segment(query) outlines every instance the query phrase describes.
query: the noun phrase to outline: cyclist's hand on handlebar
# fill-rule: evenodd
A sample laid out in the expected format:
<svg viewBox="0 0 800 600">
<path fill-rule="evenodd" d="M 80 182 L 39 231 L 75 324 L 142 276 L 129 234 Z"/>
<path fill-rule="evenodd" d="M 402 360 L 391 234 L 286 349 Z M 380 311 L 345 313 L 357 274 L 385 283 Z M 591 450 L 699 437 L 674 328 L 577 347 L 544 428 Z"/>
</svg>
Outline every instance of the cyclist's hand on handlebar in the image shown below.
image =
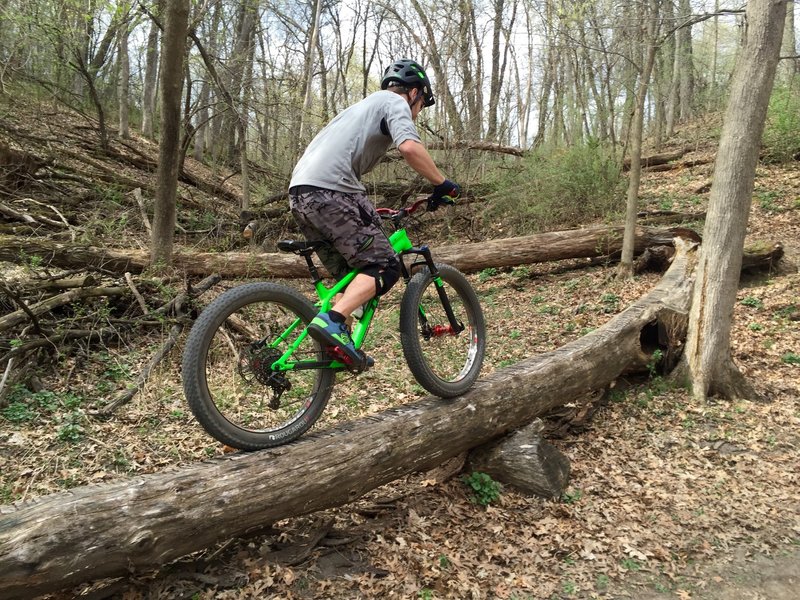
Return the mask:
<svg viewBox="0 0 800 600">
<path fill-rule="evenodd" d="M 458 184 L 446 179 L 444 182 L 434 187 L 432 195 L 428 199 L 427 211 L 434 211 L 444 205 L 451 205 L 455 204 L 455 200 L 459 198 L 461 194 L 461 190 Z"/>
</svg>

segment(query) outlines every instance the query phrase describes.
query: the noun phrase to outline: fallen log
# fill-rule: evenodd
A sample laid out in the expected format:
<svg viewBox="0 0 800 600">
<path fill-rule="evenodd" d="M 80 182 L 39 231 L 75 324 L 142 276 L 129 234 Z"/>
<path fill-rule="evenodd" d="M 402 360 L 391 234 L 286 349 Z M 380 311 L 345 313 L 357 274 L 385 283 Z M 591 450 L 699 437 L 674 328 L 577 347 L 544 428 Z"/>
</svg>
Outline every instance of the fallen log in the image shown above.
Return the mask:
<svg viewBox="0 0 800 600">
<path fill-rule="evenodd" d="M 642 169 L 647 172 L 662 172 L 690 168 L 703 165 L 710 163 L 712 159 L 697 159 L 693 160 L 689 160 L 680 162 L 657 164 Z"/>
<path fill-rule="evenodd" d="M 437 247 L 433 250 L 435 260 L 450 264 L 464 272 L 475 272 L 490 267 L 509 267 L 533 263 L 611 255 L 621 250 L 624 228 L 603 226 L 544 233 L 515 238 L 493 240 L 477 243 Z M 31 256 L 41 257 L 45 264 L 65 268 L 88 266 L 122 275 L 127 271 L 139 273 L 150 265 L 150 253 L 145 250 L 132 250 L 106 249 L 45 240 L 0 235 L 0 261 L 21 262 Z M 223 273 L 229 278 L 262 277 L 305 278 L 309 276 L 304 260 L 290 254 L 231 252 L 204 253 L 179 250 L 173 255 L 173 266 L 193 276 L 204 276 L 216 272 Z M 657 245 L 671 245 L 675 232 L 670 229 L 638 227 L 635 239 L 635 254 L 641 253 L 646 247 Z"/>
<path fill-rule="evenodd" d="M 642 168 L 646 168 L 655 166 L 665 164 L 678 159 L 694 149 L 693 147 L 686 147 L 673 151 L 656 154 L 640 158 Z M 626 171 L 630 169 L 631 159 L 627 157 L 623 162 L 623 170 Z"/>
<path fill-rule="evenodd" d="M 448 401 L 432 397 L 313 434 L 280 448 L 249 454 L 239 454 L 171 471 L 105 485 L 84 486 L 16 506 L 0 506 L 0 597 L 7 599 L 28 597 L 64 588 L 90 580 L 128 574 L 132 570 L 150 569 L 219 541 L 247 534 L 279 520 L 349 503 L 371 490 L 411 472 L 428 470 L 457 455 L 525 425 L 551 408 L 608 385 L 633 363 L 639 364 L 652 349 L 645 344 L 659 338 L 659 324 L 669 334 L 669 324 L 686 319 L 692 286 L 690 253 L 682 242 L 677 242 L 681 250 L 655 289 L 600 328 L 552 352 L 533 357 L 492 374 L 462 396 Z"/>
</svg>

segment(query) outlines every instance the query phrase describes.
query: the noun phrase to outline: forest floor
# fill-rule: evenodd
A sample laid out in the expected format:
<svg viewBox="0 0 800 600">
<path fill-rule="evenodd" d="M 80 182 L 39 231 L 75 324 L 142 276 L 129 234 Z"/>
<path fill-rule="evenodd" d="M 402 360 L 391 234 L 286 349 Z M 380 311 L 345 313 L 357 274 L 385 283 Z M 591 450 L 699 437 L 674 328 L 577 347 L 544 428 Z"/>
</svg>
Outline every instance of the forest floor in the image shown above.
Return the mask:
<svg viewBox="0 0 800 600">
<path fill-rule="evenodd" d="M 747 242 L 782 242 L 787 253 L 774 272 L 744 275 L 737 300 L 732 343 L 735 361 L 764 397 L 763 401 L 696 401 L 659 374 L 637 381 L 618 381 L 590 421 L 576 428 L 554 415 L 550 422 L 551 441 L 571 459 L 570 485 L 561 499 L 529 498 L 508 488 L 486 508 L 474 503 L 460 476 L 440 477 L 418 472 L 379 488 L 347 506 L 273 524 L 270 533 L 225 542 L 154 571 L 83 587 L 54 597 L 235 599 L 244 598 L 516 598 L 699 598 L 727 600 L 743 598 L 795 599 L 800 577 L 800 163 L 759 167 Z M 0 411 L 0 503 L 21 502 L 83 484 L 107 482 L 220 456 L 225 450 L 205 434 L 187 411 L 179 378 L 180 347 L 163 363 L 136 399 L 105 422 L 87 416 L 92 407 L 123 389 L 150 355 L 157 339 L 68 358 L 45 382 L 48 392 L 30 395 Z M 469 277 L 480 296 L 490 331 L 484 375 L 537 353 L 553 350 L 597 327 L 652 288 L 661 275 L 644 273 L 631 282 L 611 278 L 615 266 L 570 262 L 485 271 Z M 400 293 L 393 293 L 378 316 L 368 353 L 380 358 L 375 368 L 357 378 L 340 375 L 319 429 L 419 399 L 424 395 L 404 367 L 396 327 Z M 651 210 L 702 211 L 709 195 L 698 191 L 710 178 L 711 164 L 643 176 L 642 205 Z"/>
</svg>

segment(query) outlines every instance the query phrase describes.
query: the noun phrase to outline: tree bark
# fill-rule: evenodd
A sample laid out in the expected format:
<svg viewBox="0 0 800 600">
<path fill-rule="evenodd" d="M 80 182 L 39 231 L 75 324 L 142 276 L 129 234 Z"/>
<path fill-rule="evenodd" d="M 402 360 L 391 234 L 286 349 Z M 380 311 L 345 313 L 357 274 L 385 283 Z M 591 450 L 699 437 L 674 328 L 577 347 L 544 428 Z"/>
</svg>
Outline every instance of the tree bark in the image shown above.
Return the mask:
<svg viewBox="0 0 800 600">
<path fill-rule="evenodd" d="M 617 276 L 624 277 L 633 277 L 634 244 L 639 187 L 640 187 L 644 113 L 645 103 L 655 58 L 659 13 L 659 0 L 651 0 L 647 32 L 647 45 L 646 62 L 642 71 L 632 120 L 630 136 L 630 167 L 626 206 L 626 218 L 621 260 Z"/>
<path fill-rule="evenodd" d="M 157 23 L 152 19 L 147 41 L 146 54 L 146 61 L 143 92 L 142 113 L 142 134 L 149 139 L 154 139 L 154 128 L 156 105 L 157 92 L 158 88 L 159 30 Z"/>
<path fill-rule="evenodd" d="M 474 449 L 470 453 L 468 459 L 468 470 L 486 473 L 499 482 L 510 485 L 522 493 L 531 494 L 550 499 L 559 498 L 565 490 L 569 478 L 570 464 L 566 456 L 542 437 L 544 425 L 540 419 L 536 419 L 531 423 L 505 437 Z"/>
<path fill-rule="evenodd" d="M 174 232 L 176 220 L 176 200 L 177 182 L 181 156 L 180 138 L 181 126 L 181 101 L 183 82 L 183 67 L 185 54 L 189 12 L 189 0 L 166 0 L 166 23 L 163 45 L 164 49 L 161 79 L 161 133 L 156 193 L 151 242 L 151 263 L 157 265 L 169 265 L 172 259 Z"/>
<path fill-rule="evenodd" d="M 124 3 L 120 9 L 124 14 L 120 25 L 118 47 L 119 78 L 118 87 L 118 128 L 120 137 L 127 140 L 130 136 L 129 119 L 129 89 L 130 69 L 129 54 L 128 50 L 130 27 L 130 8 Z"/>
<path fill-rule="evenodd" d="M 800 72 L 800 58 L 798 58 L 797 53 L 794 12 L 795 3 L 794 0 L 787 0 L 787 11 L 782 40 L 781 51 L 782 60 L 780 64 L 780 68 L 784 80 L 787 84 L 791 82 L 792 78 Z"/>
<path fill-rule="evenodd" d="M 704 232 L 704 244 L 700 254 L 685 353 L 675 377 L 688 381 L 696 398 L 717 394 L 730 399 L 758 397 L 756 392 L 739 371 L 731 357 L 730 336 L 748 218 L 751 205 L 755 174 L 768 103 L 776 71 L 786 11 L 786 0 L 751 0 L 747 6 L 748 31 L 746 44 L 737 61 L 718 151 Z"/>
<path fill-rule="evenodd" d="M 44 593 L 93 579 L 127 574 L 132 569 L 150 569 L 224 539 L 241 536 L 279 520 L 350 503 L 366 492 L 410 472 L 431 469 L 449 459 L 526 424 L 545 411 L 607 385 L 646 354 L 641 342 L 658 323 L 685 315 L 691 287 L 687 252 L 681 252 L 661 281 L 649 294 L 590 334 L 552 352 L 533 357 L 491 375 L 461 397 L 446 401 L 433 397 L 309 436 L 282 448 L 248 454 L 240 454 L 168 472 L 107 485 L 76 488 L 15 507 L 0 506 L 0 596 L 9 600 Z"/>
</svg>

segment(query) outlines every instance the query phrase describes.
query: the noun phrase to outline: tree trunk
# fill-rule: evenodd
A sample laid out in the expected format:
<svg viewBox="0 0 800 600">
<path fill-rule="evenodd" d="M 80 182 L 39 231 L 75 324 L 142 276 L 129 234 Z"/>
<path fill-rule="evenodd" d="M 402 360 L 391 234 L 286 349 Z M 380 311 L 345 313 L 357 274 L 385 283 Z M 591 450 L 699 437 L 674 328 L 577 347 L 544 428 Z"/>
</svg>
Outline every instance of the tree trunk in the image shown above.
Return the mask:
<svg viewBox="0 0 800 600">
<path fill-rule="evenodd" d="M 680 119 L 683 123 L 691 117 L 693 105 L 694 85 L 694 75 L 691 25 L 687 25 L 677 31 L 677 55 L 680 63 L 678 84 L 679 88 L 679 109 Z M 689 0 L 679 0 L 679 15 L 692 15 L 692 8 Z"/>
<path fill-rule="evenodd" d="M 154 19 L 151 23 L 147 41 L 146 54 L 146 61 L 143 92 L 142 121 L 142 134 L 149 139 L 155 139 L 154 128 L 158 82 L 159 42 L 159 29 Z"/>
<path fill-rule="evenodd" d="M 505 437 L 474 449 L 470 453 L 468 459 L 468 470 L 485 473 L 501 483 L 510 485 L 522 493 L 531 494 L 550 499 L 560 498 L 568 482 L 570 470 L 569 460 L 563 453 L 542 438 L 544 423 L 537 418 L 533 422 Z"/>
<path fill-rule="evenodd" d="M 626 217 L 621 260 L 618 272 L 619 277 L 633 277 L 633 263 L 637 208 L 641 174 L 641 159 L 645 103 L 655 58 L 659 13 L 659 0 L 651 0 L 647 34 L 648 47 L 646 57 L 646 62 L 642 71 L 635 105 L 630 134 L 630 165 L 626 207 Z"/>
<path fill-rule="evenodd" d="M 659 323 L 671 323 L 685 315 L 691 287 L 687 253 L 681 252 L 658 286 L 632 306 L 595 331 L 552 352 L 533 357 L 492 374 L 463 396 L 444 402 L 438 398 L 430 398 L 306 437 L 286 447 L 248 454 L 240 454 L 167 472 L 107 485 L 76 488 L 15 507 L 0 506 L 0 596 L 10 599 L 44 593 L 98 578 L 125 575 L 132 569 L 150 569 L 219 541 L 245 535 L 276 521 L 350 503 L 367 492 L 410 472 L 430 469 L 449 459 L 526 424 L 549 409 L 606 386 L 654 349 L 642 345 L 656 332 Z"/>
<path fill-rule="evenodd" d="M 157 175 L 157 191 L 155 200 L 151 242 L 151 262 L 156 265 L 170 265 L 172 258 L 174 232 L 176 220 L 176 192 L 181 153 L 180 137 L 181 129 L 181 101 L 183 82 L 183 68 L 188 27 L 189 0 L 166 0 L 166 22 L 163 45 L 164 49 L 161 79 L 161 129 L 158 170 Z"/>
<path fill-rule="evenodd" d="M 529 236 L 433 248 L 435 261 L 447 263 L 466 273 L 477 272 L 489 267 L 507 267 L 560 260 L 614 256 L 621 251 L 623 227 L 596 227 L 592 228 L 543 233 Z M 19 262 L 30 256 L 44 257 L 43 264 L 63 268 L 100 268 L 117 274 L 138 273 L 149 266 L 148 251 L 104 249 L 16 236 L 0 235 L 0 261 Z M 224 273 L 227 278 L 308 278 L 309 274 L 304 260 L 286 253 L 190 252 L 178 250 L 173 256 L 173 265 L 192 276 L 205 276 L 215 272 Z M 699 236 L 690 230 L 678 228 L 674 230 L 638 227 L 635 239 L 635 248 L 637 255 L 649 247 L 671 245 L 678 236 L 699 241 Z M 780 244 L 767 243 L 747 251 L 746 265 L 771 265 L 780 255 L 775 253 Z"/>
<path fill-rule="evenodd" d="M 788 84 L 796 74 L 800 74 L 800 59 L 797 54 L 796 37 L 794 13 L 795 4 L 794 0 L 787 0 L 787 13 L 783 33 L 781 49 L 781 57 L 786 57 L 781 59 L 780 68 L 783 80 Z"/>
<path fill-rule="evenodd" d="M 118 94 L 118 122 L 119 134 L 122 139 L 126 139 L 130 138 L 129 120 L 129 91 L 130 67 L 128 47 L 129 39 L 130 10 L 128 6 L 123 5 L 121 9 L 125 13 L 122 19 L 119 31 L 118 55 L 119 69 Z"/>
<path fill-rule="evenodd" d="M 308 124 L 312 100 L 312 90 L 315 62 L 315 54 L 317 47 L 317 38 L 319 34 L 319 27 L 322 9 L 322 4 L 321 0 L 313 0 L 310 33 L 306 51 L 304 73 L 304 93 L 302 110 L 300 113 L 300 119 L 299 132 L 295 142 L 298 144 L 298 151 L 307 144 Z"/>
<path fill-rule="evenodd" d="M 433 253 L 436 261 L 448 263 L 464 272 L 476 272 L 488 267 L 510 267 L 524 264 L 611 255 L 620 251 L 623 227 L 596 227 L 539 234 L 522 237 L 434 248 Z M 44 256 L 47 264 L 64 268 L 97 267 L 120 274 L 127 272 L 138 273 L 148 267 L 149 260 L 147 251 L 104 249 L 21 237 L 0 236 L 0 260 L 16 262 L 30 256 Z M 173 254 L 173 265 L 191 275 L 207 275 L 214 272 L 224 273 L 228 277 L 265 277 L 304 278 L 309 276 L 305 261 L 290 254 L 278 253 L 255 254 L 231 252 L 187 252 L 179 250 Z M 638 228 L 635 239 L 637 252 L 643 251 L 647 246 L 671 245 L 675 234 L 668 229 Z"/>
<path fill-rule="evenodd" d="M 735 70 L 718 151 L 704 232 L 704 243 L 700 253 L 686 348 L 677 377 L 687 380 L 696 398 L 704 398 L 715 393 L 730 399 L 757 397 L 755 391 L 739 371 L 731 357 L 730 336 L 745 237 L 762 134 L 778 59 L 786 11 L 785 0 L 750 0 L 747 6 L 748 32 L 746 46 L 741 50 Z"/>
</svg>

